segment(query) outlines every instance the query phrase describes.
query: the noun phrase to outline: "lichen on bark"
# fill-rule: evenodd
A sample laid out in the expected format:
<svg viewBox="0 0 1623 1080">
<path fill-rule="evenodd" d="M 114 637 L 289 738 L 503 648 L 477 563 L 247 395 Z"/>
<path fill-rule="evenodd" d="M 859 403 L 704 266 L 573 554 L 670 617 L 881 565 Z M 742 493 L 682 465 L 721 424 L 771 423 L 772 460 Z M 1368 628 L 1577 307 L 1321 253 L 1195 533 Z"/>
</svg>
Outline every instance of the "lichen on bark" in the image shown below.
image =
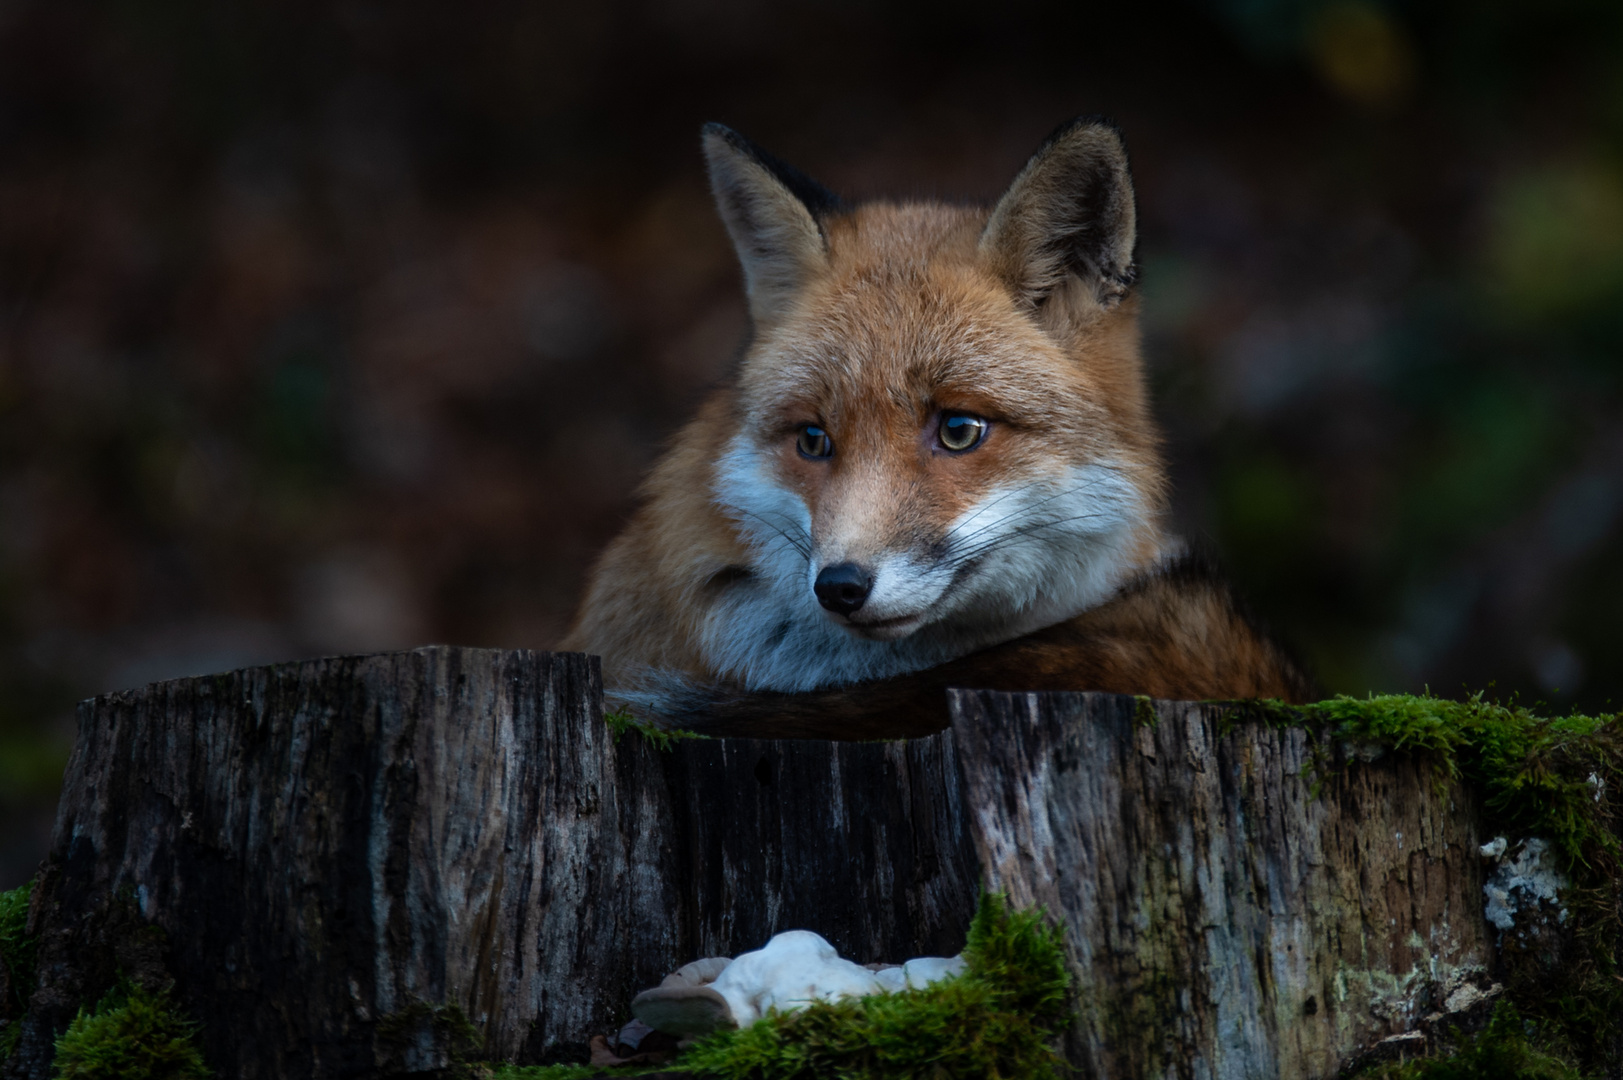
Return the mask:
<svg viewBox="0 0 1623 1080">
<path fill-rule="evenodd" d="M 1476 790 L 1482 802 L 1484 835 L 1505 838 L 1497 850 L 1484 849 L 1484 857 L 1543 858 L 1541 883 L 1566 882 L 1555 900 L 1543 886 L 1529 892 L 1516 912 L 1491 893 L 1484 895 L 1484 911 L 1492 905 L 1499 949 L 1496 976 L 1504 981 L 1506 1002 L 1497 1015 L 1516 1015 L 1516 1039 L 1526 1041 L 1529 1076 L 1555 1076 L 1551 1062 L 1588 1074 L 1614 1068 L 1623 1060 L 1623 865 L 1618 794 L 1623 784 L 1623 714 L 1547 716 L 1517 702 L 1495 702 L 1480 693 L 1457 701 L 1427 695 L 1373 695 L 1362 700 L 1345 696 L 1298 708 L 1275 702 L 1237 703 L 1237 712 L 1288 725 L 1331 723 L 1340 739 L 1391 751 L 1421 754 L 1431 759 L 1439 777 L 1458 777 Z M 1523 1051 L 1492 1049 L 1509 1037 L 1509 1022 L 1497 1020 L 1478 1036 L 1465 1031 L 1432 1042 L 1463 1062 L 1508 1061 Z M 1402 1075 L 1438 1079 L 1456 1073 L 1423 1070 Z M 1451 1056 L 1429 1058 L 1443 1065 Z"/>
</svg>

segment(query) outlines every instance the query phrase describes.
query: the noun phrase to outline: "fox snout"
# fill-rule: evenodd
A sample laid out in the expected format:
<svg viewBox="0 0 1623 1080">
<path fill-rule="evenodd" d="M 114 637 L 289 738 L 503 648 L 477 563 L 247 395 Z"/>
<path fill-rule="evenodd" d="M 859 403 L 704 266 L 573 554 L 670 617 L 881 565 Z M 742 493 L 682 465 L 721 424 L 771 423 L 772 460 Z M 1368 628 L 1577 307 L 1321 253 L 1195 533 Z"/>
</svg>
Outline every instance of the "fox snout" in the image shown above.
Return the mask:
<svg viewBox="0 0 1623 1080">
<path fill-rule="evenodd" d="M 900 640 L 942 616 L 951 606 L 952 560 L 944 550 L 923 550 L 917 545 L 858 554 L 844 544 L 836 545 L 820 560 L 815 539 L 802 587 L 810 590 L 828 622 L 857 637 L 878 641 Z"/>
<path fill-rule="evenodd" d="M 816 574 L 813 590 L 820 604 L 824 609 L 841 616 L 849 616 L 859 610 L 866 601 L 873 588 L 873 576 L 868 570 L 853 562 L 844 562 L 825 567 Z"/>
</svg>

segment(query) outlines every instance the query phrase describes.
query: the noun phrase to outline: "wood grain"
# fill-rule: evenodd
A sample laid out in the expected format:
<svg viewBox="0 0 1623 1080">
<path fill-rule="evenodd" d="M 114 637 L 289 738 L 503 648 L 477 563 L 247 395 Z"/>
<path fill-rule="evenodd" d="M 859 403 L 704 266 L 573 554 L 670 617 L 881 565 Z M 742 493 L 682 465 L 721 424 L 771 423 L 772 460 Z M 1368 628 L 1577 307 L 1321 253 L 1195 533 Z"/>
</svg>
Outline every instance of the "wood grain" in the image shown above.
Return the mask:
<svg viewBox="0 0 1623 1080">
<path fill-rule="evenodd" d="M 605 724 L 595 657 L 436 647 L 395 654 L 322 660 L 164 683 L 86 701 L 36 909 L 41 979 L 6 1077 L 46 1077 L 53 1043 L 81 1007 L 94 1006 L 120 973 L 160 990 L 172 983 L 179 1002 L 200 1024 L 205 1058 L 219 1074 L 244 1077 L 435 1075 L 466 1049 L 492 1059 L 543 1061 L 582 1056 L 590 1034 L 618 1028 L 634 995 L 693 958 L 757 948 L 779 929 L 819 928 L 847 954 L 878 960 L 959 949 L 973 907 L 975 872 L 948 738 L 921 744 L 686 741 L 664 754 L 635 734 L 615 740 Z M 456 1006 L 480 1033 L 477 1047 L 462 1047 L 446 1006 Z"/>
<path fill-rule="evenodd" d="M 1396 754 L 1367 763 L 1329 734 L 1235 718 L 1220 707 L 1097 694 L 953 692 L 950 702 L 975 846 L 991 883 L 1019 904 L 1042 904 L 1061 918 L 1076 986 L 1077 1023 L 1067 1037 L 1067 1054 L 1084 1075 L 1103 1077 L 1330 1077 L 1361 1048 L 1413 1027 L 1422 1015 L 1441 1008 L 1449 989 L 1490 965 L 1491 941 L 1483 914 L 1482 871 L 1471 801 L 1458 786 L 1440 784 L 1425 761 Z"/>
<path fill-rule="evenodd" d="M 6 1078 L 48 1077 L 53 1040 L 121 977 L 174 996 L 199 1025 L 204 1058 L 220 1076 L 447 1077 L 467 1055 L 534 1063 L 582 1057 L 589 1036 L 617 1028 L 634 994 L 689 960 L 757 948 L 781 929 L 813 929 L 861 963 L 959 952 L 982 880 L 1060 917 L 1076 982 L 1077 1021 L 1065 1051 L 1087 1077 L 1329 1077 L 1373 1042 L 1409 1029 L 1456 984 L 1491 961 L 1471 800 L 1416 759 L 1391 754 L 1368 762 L 1321 731 L 1283 728 L 1214 706 L 1097 694 L 951 692 L 951 730 L 915 741 L 681 740 L 664 752 L 637 734 L 610 734 L 595 657 L 435 647 L 405 653 L 320 660 L 165 683 L 87 701 L 31 926 L 40 936 L 40 979 Z"/>
<path fill-rule="evenodd" d="M 658 808 L 617 800 L 617 759 L 600 715 L 601 688 L 595 659 L 579 655 L 430 648 L 406 653 L 315 661 L 170 682 L 85 702 L 58 816 L 50 871 L 43 880 L 40 980 L 12 1075 L 41 1075 L 53 1037 L 110 985 L 122 945 L 101 930 L 128 903 L 166 936 L 165 961 L 181 1004 L 200 1021 L 205 1058 L 223 1076 L 270 1077 L 429 1072 L 449 1065 L 455 1031 L 436 1010 L 453 1003 L 482 1031 L 484 1052 L 500 1057 L 608 1022 L 651 973 L 677 954 L 677 935 L 666 922 L 642 916 L 674 904 L 669 875 L 657 863 L 663 823 L 637 817 Z"/>
</svg>

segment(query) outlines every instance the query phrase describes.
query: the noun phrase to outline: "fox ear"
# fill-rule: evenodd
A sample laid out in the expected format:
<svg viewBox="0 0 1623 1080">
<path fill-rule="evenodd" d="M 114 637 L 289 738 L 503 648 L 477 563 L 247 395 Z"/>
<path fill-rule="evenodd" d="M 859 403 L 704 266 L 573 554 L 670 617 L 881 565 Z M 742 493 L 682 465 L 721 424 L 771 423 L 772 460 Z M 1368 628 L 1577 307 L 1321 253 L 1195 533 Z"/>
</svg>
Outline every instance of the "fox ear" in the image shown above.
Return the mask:
<svg viewBox="0 0 1623 1080">
<path fill-rule="evenodd" d="M 1136 208 L 1126 151 L 1118 130 L 1109 122 L 1085 117 L 1061 127 L 1038 149 L 993 209 L 979 242 L 981 256 L 1027 306 L 1036 309 L 1075 275 L 1102 308 L 1115 307 L 1135 282 Z"/>
<path fill-rule="evenodd" d="M 722 124 L 710 123 L 703 128 L 703 145 L 716 203 L 742 264 L 751 315 L 758 321 L 768 319 L 785 305 L 794 292 L 826 265 L 826 239 L 819 221 L 842 207 L 838 196 Z"/>
</svg>

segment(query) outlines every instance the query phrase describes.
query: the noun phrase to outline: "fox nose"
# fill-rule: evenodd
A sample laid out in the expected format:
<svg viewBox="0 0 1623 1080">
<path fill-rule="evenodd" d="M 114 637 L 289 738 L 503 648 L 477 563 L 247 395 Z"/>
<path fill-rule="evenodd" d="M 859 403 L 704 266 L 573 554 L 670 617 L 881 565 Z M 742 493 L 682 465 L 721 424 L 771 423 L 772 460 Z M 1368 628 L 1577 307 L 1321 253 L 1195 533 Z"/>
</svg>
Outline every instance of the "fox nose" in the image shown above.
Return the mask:
<svg viewBox="0 0 1623 1080">
<path fill-rule="evenodd" d="M 872 589 L 872 577 L 866 570 L 851 561 L 825 567 L 818 573 L 814 585 L 814 591 L 821 605 L 826 609 L 841 615 L 848 616 L 861 608 Z"/>
</svg>

